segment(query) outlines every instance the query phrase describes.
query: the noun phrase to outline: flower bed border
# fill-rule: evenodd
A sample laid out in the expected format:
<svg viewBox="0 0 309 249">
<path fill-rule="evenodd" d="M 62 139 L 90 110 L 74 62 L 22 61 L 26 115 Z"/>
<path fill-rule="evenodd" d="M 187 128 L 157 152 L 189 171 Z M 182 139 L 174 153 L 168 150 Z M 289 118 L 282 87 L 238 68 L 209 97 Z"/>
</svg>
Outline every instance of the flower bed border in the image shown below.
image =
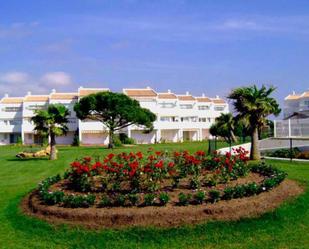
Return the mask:
<svg viewBox="0 0 309 249">
<path fill-rule="evenodd" d="M 248 218 L 257 217 L 278 207 L 285 201 L 301 194 L 303 190 L 297 182 L 289 180 L 284 180 L 281 184 L 267 192 L 262 192 L 261 194 L 249 197 L 229 200 L 223 200 L 219 202 L 199 205 L 181 206 L 177 207 L 170 205 L 159 207 L 151 206 L 140 208 L 136 207 L 128 208 L 124 207 L 106 208 L 97 208 L 93 207 L 87 208 L 67 208 L 56 206 L 49 206 L 42 204 L 37 191 L 31 193 L 23 199 L 21 207 L 23 212 L 28 215 L 47 221 L 53 224 L 66 224 L 76 226 L 81 226 L 92 229 L 111 228 L 124 228 L 138 226 L 175 227 L 183 225 L 189 225 L 201 223 L 211 220 L 223 220 L 227 221 L 234 220 L 238 220 L 242 218 Z"/>
</svg>

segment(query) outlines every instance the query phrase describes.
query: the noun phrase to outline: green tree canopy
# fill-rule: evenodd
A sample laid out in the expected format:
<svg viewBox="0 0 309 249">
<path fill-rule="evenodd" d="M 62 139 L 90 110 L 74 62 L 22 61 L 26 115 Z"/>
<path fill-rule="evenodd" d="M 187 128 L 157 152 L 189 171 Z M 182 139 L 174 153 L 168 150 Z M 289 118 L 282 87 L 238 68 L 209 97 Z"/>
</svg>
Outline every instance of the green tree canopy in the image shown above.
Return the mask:
<svg viewBox="0 0 309 249">
<path fill-rule="evenodd" d="M 220 116 L 216 118 L 216 122 L 210 127 L 210 134 L 214 136 L 219 136 L 223 138 L 229 143 L 236 142 L 237 140 L 234 134 L 235 126 L 235 121 L 231 113 L 221 113 L 221 115 Z"/>
<path fill-rule="evenodd" d="M 153 129 L 153 123 L 156 119 L 156 115 L 149 110 L 140 106 L 139 102 L 131 98 L 124 94 L 119 93 L 107 92 L 98 92 L 100 93 L 91 94 L 82 98 L 79 102 L 75 104 L 74 109 L 76 113 L 78 118 L 82 120 L 87 119 L 95 120 L 101 122 L 108 128 L 109 132 L 109 148 L 113 148 L 113 140 L 114 132 L 122 129 L 133 124 L 141 126 L 147 129 L 148 131 Z"/>
<path fill-rule="evenodd" d="M 56 146 L 56 136 L 60 136 L 66 134 L 68 130 L 67 124 L 69 119 L 67 118 L 70 114 L 69 110 L 63 105 L 59 104 L 50 104 L 46 110 L 39 110 L 35 111 L 35 116 L 31 120 L 35 126 L 34 130 L 38 132 L 38 134 L 45 136 L 49 136 L 50 140 L 49 142 L 50 148 L 50 159 L 53 160 L 57 159 Z"/>
<path fill-rule="evenodd" d="M 267 121 L 267 116 L 273 114 L 277 116 L 281 110 L 277 102 L 271 95 L 275 90 L 277 88 L 271 87 L 267 88 L 263 85 L 259 90 L 255 84 L 254 86 L 244 87 L 234 89 L 227 98 L 232 99 L 234 108 L 237 113 L 236 118 L 244 122 L 248 128 L 251 136 L 251 149 L 250 158 L 253 160 L 260 160 L 260 154 L 258 142 L 258 137 L 259 129 L 265 125 Z"/>
</svg>

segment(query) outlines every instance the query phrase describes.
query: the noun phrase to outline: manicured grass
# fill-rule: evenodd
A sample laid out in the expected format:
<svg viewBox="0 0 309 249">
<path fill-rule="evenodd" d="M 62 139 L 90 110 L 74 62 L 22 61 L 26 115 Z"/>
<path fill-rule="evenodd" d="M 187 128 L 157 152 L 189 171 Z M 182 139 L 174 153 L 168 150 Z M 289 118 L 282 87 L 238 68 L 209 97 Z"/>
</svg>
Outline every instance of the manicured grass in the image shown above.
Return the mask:
<svg viewBox="0 0 309 249">
<path fill-rule="evenodd" d="M 21 214 L 18 207 L 20 201 L 23 196 L 37 185 L 39 181 L 49 176 L 64 172 L 72 160 L 79 156 L 92 155 L 103 155 L 110 152 L 106 149 L 89 147 L 83 148 L 59 147 L 59 160 L 52 162 L 44 159 L 40 160 L 27 160 L 21 161 L 14 158 L 15 154 L 23 149 L 19 147 L 0 147 L 0 248 L 309 248 L 309 163 L 292 163 L 284 161 L 270 161 L 275 165 L 289 173 L 289 178 L 300 181 L 306 187 L 306 192 L 296 200 L 286 203 L 274 212 L 265 215 L 257 219 L 246 219 L 236 222 L 213 222 L 196 226 L 189 226 L 175 229 L 137 228 L 122 230 L 88 231 L 84 229 L 72 228 L 65 226 L 55 227 L 36 219 L 27 217 Z M 163 144 L 152 146 L 157 150 L 165 149 L 172 150 L 187 149 L 193 152 L 201 148 L 207 150 L 207 142 L 198 142 L 194 143 L 172 144 Z M 149 146 L 138 146 L 131 148 L 116 148 L 114 152 L 136 150 L 146 151 Z"/>
</svg>

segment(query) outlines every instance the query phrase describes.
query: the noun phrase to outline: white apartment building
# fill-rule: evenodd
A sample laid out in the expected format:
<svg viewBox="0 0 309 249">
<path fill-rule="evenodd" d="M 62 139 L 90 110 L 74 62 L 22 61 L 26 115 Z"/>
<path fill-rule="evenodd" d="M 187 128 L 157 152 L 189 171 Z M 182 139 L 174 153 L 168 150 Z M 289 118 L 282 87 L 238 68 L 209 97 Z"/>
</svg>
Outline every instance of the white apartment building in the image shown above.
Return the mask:
<svg viewBox="0 0 309 249">
<path fill-rule="evenodd" d="M 137 126 L 130 126 L 123 130 L 130 137 L 134 139 L 137 143 L 178 142 L 186 140 L 196 141 L 209 138 L 209 128 L 220 114 L 229 112 L 228 104 L 222 99 L 218 97 L 214 98 L 209 98 L 203 95 L 198 97 L 194 97 L 188 93 L 181 95 L 174 94 L 170 91 L 159 93 L 148 87 L 141 89 L 123 89 L 123 93 L 134 99 L 138 100 L 141 106 L 149 109 L 157 115 L 157 119 L 154 123 L 154 130 L 149 133 L 144 133 L 142 128 Z M 40 143 L 40 138 L 34 130 L 34 126 L 30 121 L 33 116 L 35 110 L 46 108 L 49 103 L 59 103 L 64 105 L 70 110 L 69 125 L 68 123 L 69 131 L 66 136 L 57 137 L 56 144 L 72 144 L 74 133 L 78 131 L 80 141 L 82 145 L 108 144 L 108 130 L 102 123 L 90 120 L 78 120 L 73 109 L 78 99 L 92 93 L 103 91 L 110 91 L 106 88 L 86 88 L 80 87 L 77 92 L 67 93 L 59 93 L 54 90 L 48 95 L 33 95 L 29 92 L 25 97 L 12 97 L 6 96 L 0 100 L 0 145 L 15 143 L 20 139 L 25 144 L 33 144 Z"/>
<path fill-rule="evenodd" d="M 293 93 L 288 95 L 284 100 L 284 107 L 283 111 L 284 119 L 288 118 L 289 117 L 295 113 L 305 113 L 309 114 L 309 91 L 306 91 L 301 94 L 296 94 L 294 91 Z"/>
<path fill-rule="evenodd" d="M 309 138 L 309 91 L 306 91 L 301 94 L 297 94 L 294 92 L 288 95 L 284 100 L 283 116 L 283 120 L 274 120 L 274 137 L 285 138 L 297 137 L 298 138 Z"/>
</svg>

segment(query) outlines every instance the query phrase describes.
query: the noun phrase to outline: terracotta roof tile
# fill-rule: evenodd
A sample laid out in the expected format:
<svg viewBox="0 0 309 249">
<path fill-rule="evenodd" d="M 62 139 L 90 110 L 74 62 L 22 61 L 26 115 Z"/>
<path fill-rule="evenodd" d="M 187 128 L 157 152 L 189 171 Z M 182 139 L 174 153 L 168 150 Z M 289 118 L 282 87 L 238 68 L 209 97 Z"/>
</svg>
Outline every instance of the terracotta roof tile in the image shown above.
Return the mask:
<svg viewBox="0 0 309 249">
<path fill-rule="evenodd" d="M 50 98 L 52 99 L 65 100 L 69 100 L 76 99 L 78 98 L 78 94 L 76 93 L 52 93 Z"/>
<path fill-rule="evenodd" d="M 207 97 L 196 97 L 197 102 L 211 102 L 211 99 Z"/>
<path fill-rule="evenodd" d="M 193 101 L 196 99 L 191 95 L 177 95 L 177 98 L 182 101 Z"/>
<path fill-rule="evenodd" d="M 158 98 L 161 99 L 177 99 L 177 96 L 175 94 L 167 92 L 168 93 L 158 93 Z"/>
<path fill-rule="evenodd" d="M 93 88 L 94 89 L 90 88 L 83 88 L 85 89 L 80 89 L 79 92 L 79 96 L 86 96 L 90 94 L 101 92 L 105 92 L 110 90 L 107 88 L 98 89 L 100 88 L 95 89 Z"/>
<path fill-rule="evenodd" d="M 305 98 L 309 97 L 309 91 L 304 92 L 301 96 L 301 98 Z"/>
<path fill-rule="evenodd" d="M 296 100 L 300 98 L 300 95 L 299 95 L 291 94 L 293 95 L 289 95 L 284 99 L 287 100 Z"/>
<path fill-rule="evenodd" d="M 225 100 L 221 99 L 212 99 L 212 102 L 216 104 L 226 104 Z"/>
<path fill-rule="evenodd" d="M 47 95 L 28 95 L 30 96 L 26 96 L 24 100 L 26 102 L 47 102 L 49 98 L 49 96 Z"/>
<path fill-rule="evenodd" d="M 148 88 L 144 89 L 124 89 L 124 93 L 131 97 L 156 97 L 157 95 L 157 94 L 154 90 L 150 89 L 146 89 Z"/>
<path fill-rule="evenodd" d="M 5 104 L 18 104 L 22 103 L 24 98 L 22 97 L 7 97 L 3 98 L 0 102 L 0 103 Z"/>
</svg>

